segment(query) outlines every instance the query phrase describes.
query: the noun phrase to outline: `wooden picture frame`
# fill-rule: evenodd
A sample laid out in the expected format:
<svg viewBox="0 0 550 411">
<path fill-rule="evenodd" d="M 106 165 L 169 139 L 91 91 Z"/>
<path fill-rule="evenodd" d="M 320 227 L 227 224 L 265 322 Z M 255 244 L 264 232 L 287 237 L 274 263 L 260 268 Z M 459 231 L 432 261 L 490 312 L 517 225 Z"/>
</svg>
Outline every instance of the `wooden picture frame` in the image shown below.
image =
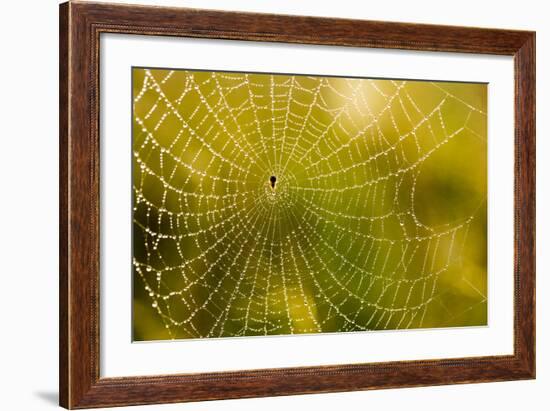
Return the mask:
<svg viewBox="0 0 550 411">
<path fill-rule="evenodd" d="M 337 19 L 198 10 L 192 9 L 68 2 L 60 5 L 60 375 L 60 405 L 69 409 L 313 393 L 529 379 L 535 377 L 535 32 Z M 514 354 L 503 356 L 325 366 L 169 375 L 145 377 L 100 378 L 99 365 L 99 230 L 99 53 L 101 33 L 112 33 L 257 41 L 447 52 L 478 53 L 513 56 L 515 76 L 515 127 Z"/>
</svg>

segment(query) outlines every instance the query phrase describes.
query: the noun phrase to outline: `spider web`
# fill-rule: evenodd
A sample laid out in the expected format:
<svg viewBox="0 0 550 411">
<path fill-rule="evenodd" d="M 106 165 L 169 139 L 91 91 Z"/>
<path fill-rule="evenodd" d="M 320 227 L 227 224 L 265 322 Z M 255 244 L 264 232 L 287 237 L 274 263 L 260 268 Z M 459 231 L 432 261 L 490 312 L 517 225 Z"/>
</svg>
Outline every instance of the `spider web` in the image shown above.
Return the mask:
<svg viewBox="0 0 550 411">
<path fill-rule="evenodd" d="M 472 272 L 471 249 L 480 245 L 468 237 L 473 225 L 484 227 L 484 196 L 475 200 L 476 206 L 458 212 L 446 202 L 441 205 L 445 219 L 439 221 L 427 211 L 438 206 L 426 182 L 426 164 L 457 139 L 486 145 L 485 109 L 458 86 L 448 83 L 175 70 L 133 69 L 133 119 L 134 331 L 136 339 L 196 338 L 353 331 L 485 324 L 486 318 L 486 271 Z"/>
</svg>

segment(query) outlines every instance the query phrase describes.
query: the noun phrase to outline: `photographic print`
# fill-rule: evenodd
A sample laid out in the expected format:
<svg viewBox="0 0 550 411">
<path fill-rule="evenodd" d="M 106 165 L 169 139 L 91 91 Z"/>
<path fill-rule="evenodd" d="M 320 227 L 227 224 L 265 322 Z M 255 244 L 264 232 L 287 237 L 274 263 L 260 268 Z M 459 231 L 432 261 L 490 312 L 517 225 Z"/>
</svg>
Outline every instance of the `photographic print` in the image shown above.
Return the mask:
<svg viewBox="0 0 550 411">
<path fill-rule="evenodd" d="M 59 9 L 59 404 L 67 408 L 107 407 L 534 379 L 536 375 L 535 291 L 536 173 L 536 35 L 534 31 L 438 25 L 121 4 L 66 2 Z"/>
<path fill-rule="evenodd" d="M 258 336 L 477 326 L 487 326 L 487 84 L 453 82 L 146 68 L 132 68 L 133 257 L 133 341 Z"/>
</svg>

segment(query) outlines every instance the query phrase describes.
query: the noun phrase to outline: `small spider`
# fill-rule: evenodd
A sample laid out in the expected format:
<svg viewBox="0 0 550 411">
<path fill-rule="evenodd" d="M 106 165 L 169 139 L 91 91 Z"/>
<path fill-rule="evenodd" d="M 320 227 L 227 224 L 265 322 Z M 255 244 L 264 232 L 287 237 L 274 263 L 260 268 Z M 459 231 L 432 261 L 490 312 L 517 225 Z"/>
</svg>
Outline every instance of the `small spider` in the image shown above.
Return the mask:
<svg viewBox="0 0 550 411">
<path fill-rule="evenodd" d="M 271 176 L 269 180 L 270 182 L 271 188 L 274 189 L 275 187 L 276 180 L 277 180 L 275 176 Z"/>
</svg>

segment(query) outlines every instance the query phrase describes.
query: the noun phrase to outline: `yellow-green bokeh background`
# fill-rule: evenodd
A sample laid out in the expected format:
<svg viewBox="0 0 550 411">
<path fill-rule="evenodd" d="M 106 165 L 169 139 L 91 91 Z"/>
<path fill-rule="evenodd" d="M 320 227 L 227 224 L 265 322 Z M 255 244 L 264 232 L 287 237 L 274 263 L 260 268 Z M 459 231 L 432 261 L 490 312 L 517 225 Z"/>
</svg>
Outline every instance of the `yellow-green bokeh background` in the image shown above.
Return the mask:
<svg viewBox="0 0 550 411">
<path fill-rule="evenodd" d="M 483 84 L 318 77 L 133 68 L 133 277 L 133 334 L 135 340 L 289 334 L 390 329 L 477 326 L 487 324 L 487 86 Z M 278 176 L 274 190 L 268 182 L 271 175 Z"/>
</svg>

